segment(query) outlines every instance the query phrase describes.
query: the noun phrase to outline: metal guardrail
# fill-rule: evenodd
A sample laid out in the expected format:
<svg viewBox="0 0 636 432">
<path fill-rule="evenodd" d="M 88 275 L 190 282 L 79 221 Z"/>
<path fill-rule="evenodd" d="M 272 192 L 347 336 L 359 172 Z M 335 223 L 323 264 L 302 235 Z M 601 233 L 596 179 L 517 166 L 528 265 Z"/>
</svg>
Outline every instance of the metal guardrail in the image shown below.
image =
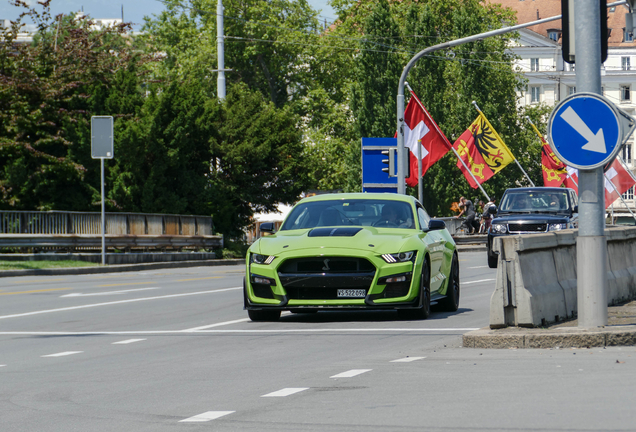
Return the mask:
<svg viewBox="0 0 636 432">
<path fill-rule="evenodd" d="M 210 216 L 131 213 L 106 213 L 106 247 L 128 250 L 133 249 L 183 249 L 202 248 L 209 249 L 223 246 L 223 236 L 213 234 L 213 222 Z M 101 247 L 101 213 L 53 211 L 44 212 L 32 211 L 12 211 L 0 210 L 0 247 L 13 247 L 52 250 L 96 249 Z"/>
<path fill-rule="evenodd" d="M 45 212 L 33 211 L 14 211 L 0 210 L 0 234 L 101 234 L 101 213 L 83 212 L 49 211 Z M 175 215 L 167 214 L 121 213 L 106 213 L 106 234 L 151 235 L 213 235 L 213 224 L 212 217 L 208 216 Z"/>
</svg>

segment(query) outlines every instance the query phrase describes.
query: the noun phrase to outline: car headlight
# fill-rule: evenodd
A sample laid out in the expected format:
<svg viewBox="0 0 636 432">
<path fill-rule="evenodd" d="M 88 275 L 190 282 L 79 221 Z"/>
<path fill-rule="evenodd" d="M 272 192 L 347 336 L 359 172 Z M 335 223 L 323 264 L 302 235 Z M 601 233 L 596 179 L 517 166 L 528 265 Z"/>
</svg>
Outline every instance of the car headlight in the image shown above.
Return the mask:
<svg viewBox="0 0 636 432">
<path fill-rule="evenodd" d="M 548 230 L 551 231 L 557 231 L 568 228 L 566 223 L 557 223 L 555 224 L 550 224 Z"/>
<path fill-rule="evenodd" d="M 412 260 L 415 254 L 414 250 L 409 252 L 404 252 L 393 254 L 383 254 L 382 257 L 387 263 L 401 263 L 405 262 L 410 261 Z"/>
<path fill-rule="evenodd" d="M 492 224 L 490 228 L 493 233 L 500 234 L 504 234 L 508 231 L 507 230 L 506 224 Z"/>
<path fill-rule="evenodd" d="M 250 263 L 260 264 L 267 265 L 271 264 L 275 258 L 275 256 L 269 256 L 258 254 L 252 253 L 250 256 Z"/>
</svg>

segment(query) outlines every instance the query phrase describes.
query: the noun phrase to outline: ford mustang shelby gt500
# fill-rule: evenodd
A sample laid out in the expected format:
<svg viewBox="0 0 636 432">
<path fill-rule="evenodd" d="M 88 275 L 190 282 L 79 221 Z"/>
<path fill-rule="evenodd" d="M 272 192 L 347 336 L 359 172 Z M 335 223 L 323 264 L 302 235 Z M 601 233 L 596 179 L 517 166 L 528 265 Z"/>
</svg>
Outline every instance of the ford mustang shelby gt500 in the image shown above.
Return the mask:
<svg viewBox="0 0 636 432">
<path fill-rule="evenodd" d="M 454 311 L 458 309 L 460 292 L 458 255 L 454 241 L 441 220 L 431 219 L 420 203 L 413 197 L 394 194 L 359 194 L 331 194 L 315 196 L 301 200 L 289 213 L 278 232 L 273 233 L 273 223 L 261 223 L 261 232 L 270 233 L 256 241 L 249 249 L 246 259 L 247 270 L 244 285 L 244 305 L 252 321 L 269 321 L 278 319 L 282 310 L 302 313 L 333 309 L 394 309 L 405 319 L 427 319 L 433 302 L 440 310 Z"/>
</svg>

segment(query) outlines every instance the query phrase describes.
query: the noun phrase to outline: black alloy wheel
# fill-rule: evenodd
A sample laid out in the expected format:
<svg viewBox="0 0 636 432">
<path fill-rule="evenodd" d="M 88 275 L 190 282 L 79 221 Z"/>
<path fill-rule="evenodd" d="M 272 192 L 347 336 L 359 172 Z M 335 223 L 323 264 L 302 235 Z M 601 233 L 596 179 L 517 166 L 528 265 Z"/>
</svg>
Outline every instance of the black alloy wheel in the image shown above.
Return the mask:
<svg viewBox="0 0 636 432">
<path fill-rule="evenodd" d="M 423 263 L 422 275 L 420 279 L 420 307 L 416 309 L 399 309 L 398 314 L 400 318 L 410 320 L 426 320 L 430 315 L 431 310 L 430 299 L 430 266 L 428 260 Z"/>
<path fill-rule="evenodd" d="M 452 259 L 450 273 L 448 281 L 447 294 L 445 298 L 438 303 L 439 307 L 439 310 L 449 312 L 454 312 L 458 310 L 459 306 L 460 293 L 459 270 L 458 255 L 455 253 Z"/>
</svg>

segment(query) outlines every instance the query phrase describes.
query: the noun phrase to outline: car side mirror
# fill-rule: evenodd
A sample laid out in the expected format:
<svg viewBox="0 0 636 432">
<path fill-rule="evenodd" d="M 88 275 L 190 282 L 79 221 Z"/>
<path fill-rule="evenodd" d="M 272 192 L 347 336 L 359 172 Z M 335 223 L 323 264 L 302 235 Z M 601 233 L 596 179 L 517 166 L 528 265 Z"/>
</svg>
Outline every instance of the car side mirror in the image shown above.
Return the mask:
<svg viewBox="0 0 636 432">
<path fill-rule="evenodd" d="M 273 233 L 274 231 L 274 223 L 272 222 L 265 222 L 261 223 L 259 228 L 261 233 Z"/>
<path fill-rule="evenodd" d="M 578 213 L 578 205 L 575 205 L 573 208 L 573 212 L 576 213 Z"/>
<path fill-rule="evenodd" d="M 488 209 L 488 213 L 493 214 L 491 215 L 496 215 L 497 211 L 497 208 L 493 205 L 491 205 Z"/>
<path fill-rule="evenodd" d="M 433 231 L 434 230 L 441 230 L 446 228 L 446 224 L 443 220 L 435 219 L 430 219 L 428 225 L 429 230 Z"/>
</svg>

